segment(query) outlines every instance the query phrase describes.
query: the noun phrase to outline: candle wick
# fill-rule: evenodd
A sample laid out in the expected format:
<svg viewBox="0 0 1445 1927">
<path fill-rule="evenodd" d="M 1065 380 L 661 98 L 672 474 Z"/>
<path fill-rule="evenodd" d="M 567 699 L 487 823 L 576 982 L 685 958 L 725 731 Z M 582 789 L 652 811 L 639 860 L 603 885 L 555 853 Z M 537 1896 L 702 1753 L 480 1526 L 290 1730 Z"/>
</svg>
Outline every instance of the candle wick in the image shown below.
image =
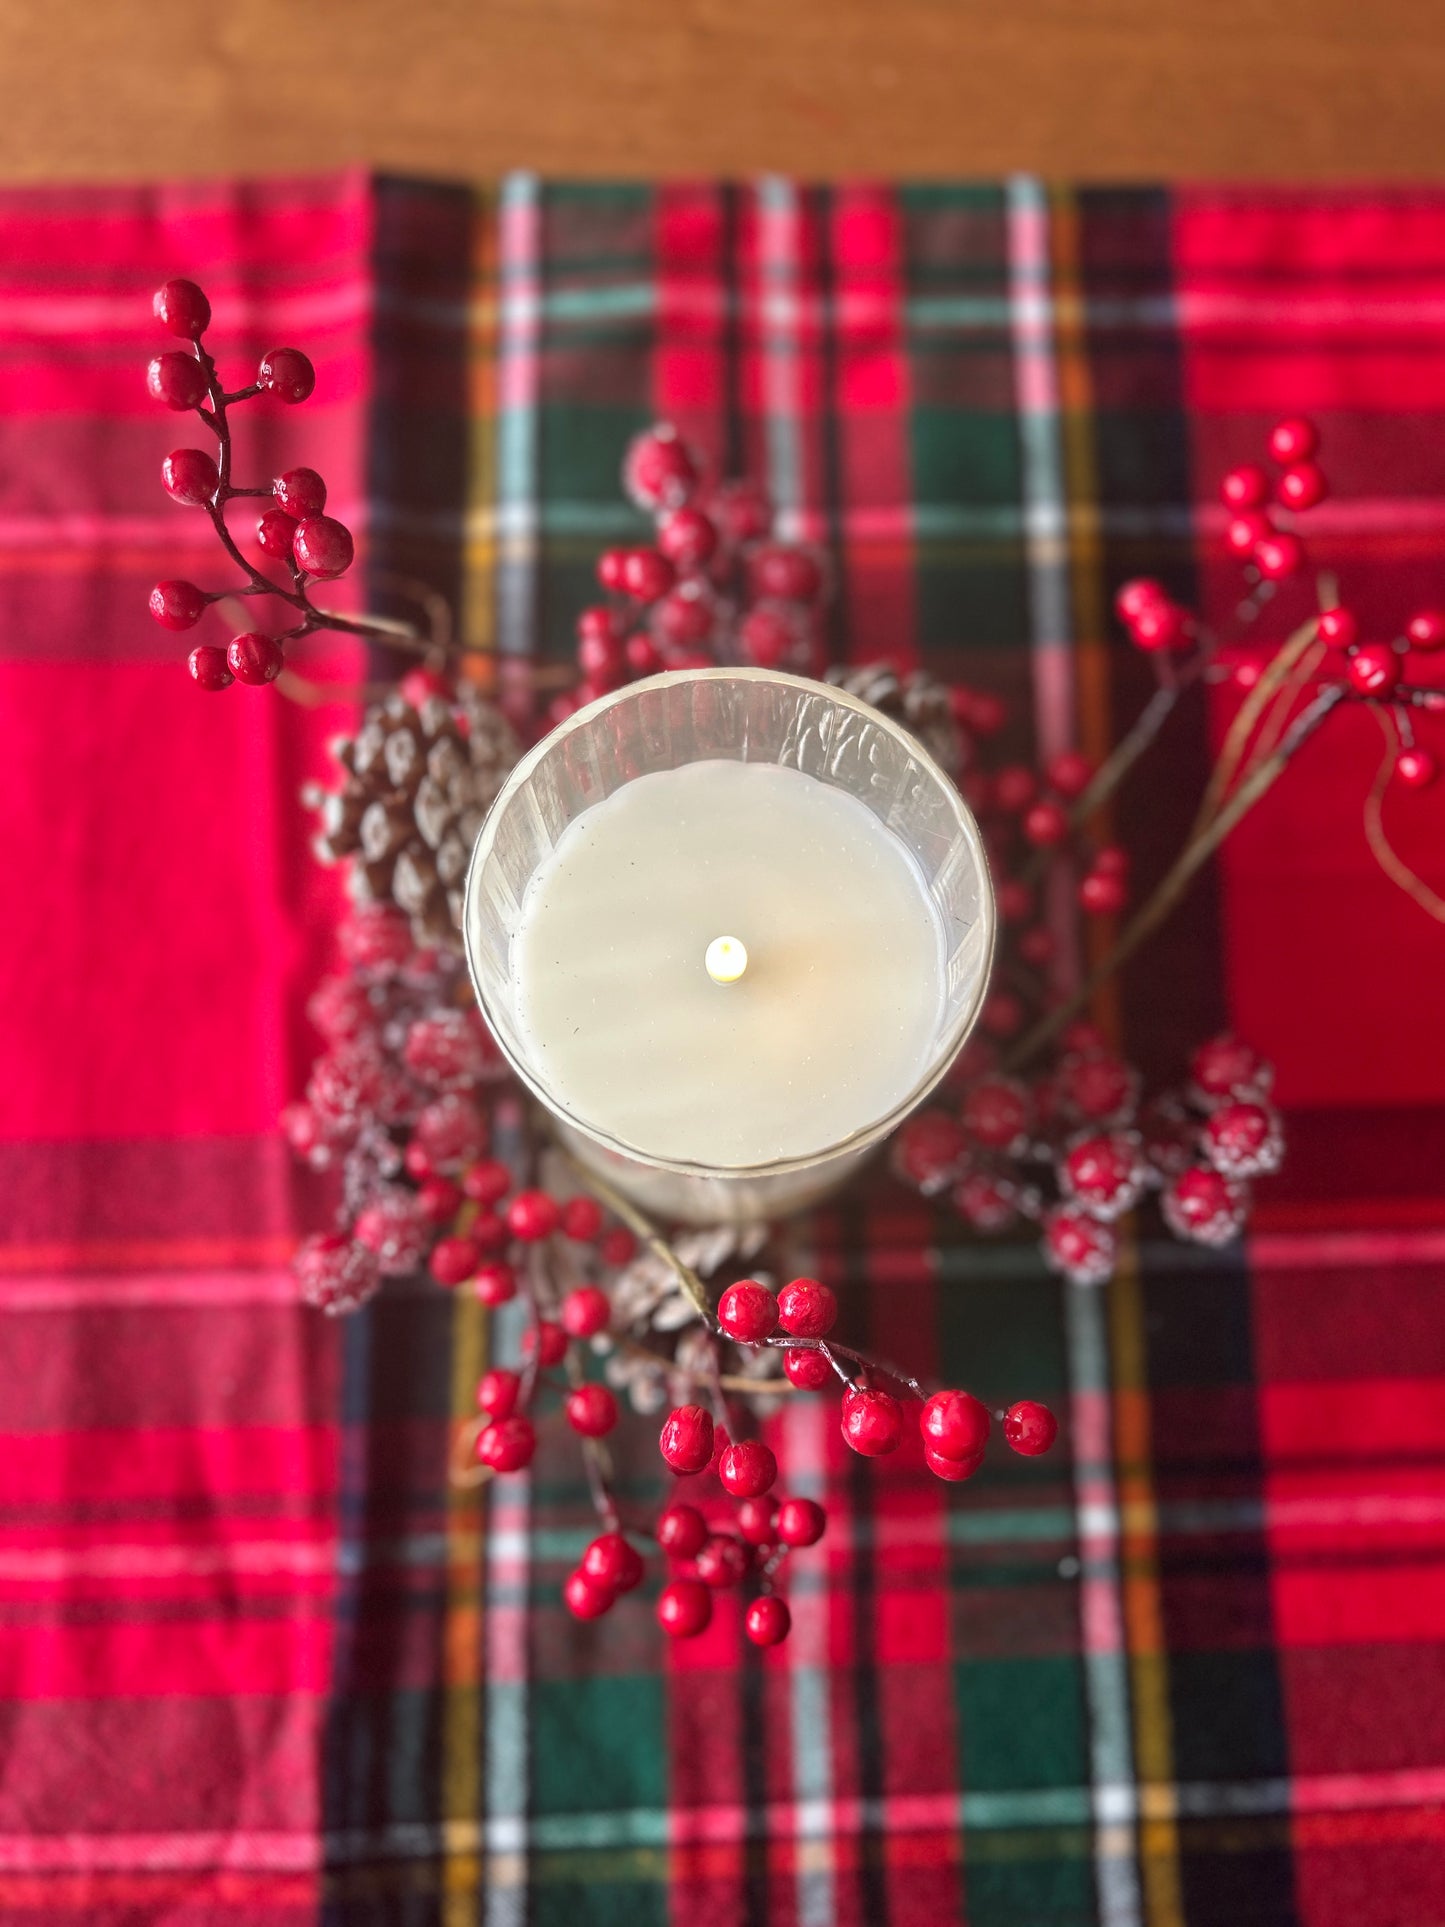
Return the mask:
<svg viewBox="0 0 1445 1927">
<path fill-rule="evenodd" d="M 705 966 L 708 974 L 715 983 L 722 985 L 734 983 L 744 975 L 748 964 L 748 954 L 743 942 L 732 936 L 721 936 L 710 942 L 705 955 Z"/>
</svg>

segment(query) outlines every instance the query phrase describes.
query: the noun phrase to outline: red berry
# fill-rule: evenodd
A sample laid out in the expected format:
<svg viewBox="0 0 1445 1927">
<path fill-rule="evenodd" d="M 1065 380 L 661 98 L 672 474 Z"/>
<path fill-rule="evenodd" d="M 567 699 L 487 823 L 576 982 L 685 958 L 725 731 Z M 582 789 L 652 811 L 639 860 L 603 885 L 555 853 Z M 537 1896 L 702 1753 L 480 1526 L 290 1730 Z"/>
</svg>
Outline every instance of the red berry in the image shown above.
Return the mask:
<svg viewBox="0 0 1445 1927">
<path fill-rule="evenodd" d="M 777 1645 L 787 1638 L 791 1624 L 790 1612 L 785 1602 L 775 1594 L 768 1594 L 757 1599 L 748 1607 L 744 1621 L 747 1637 L 755 1646 L 766 1647 Z"/>
<path fill-rule="evenodd" d="M 185 580 L 165 580 L 156 585 L 149 598 L 149 611 L 154 619 L 170 630 L 183 631 L 195 626 L 210 599 L 195 585 Z"/>
<path fill-rule="evenodd" d="M 526 1417 L 511 1416 L 491 1423 L 479 1433 L 476 1449 L 478 1460 L 499 1474 L 513 1472 L 526 1468 L 535 1454 L 536 1439 L 533 1425 Z"/>
<path fill-rule="evenodd" d="M 615 1590 L 590 1578 L 585 1571 L 579 1569 L 572 1572 L 564 1583 L 563 1592 L 564 1601 L 572 1615 L 581 1620 L 589 1620 L 604 1615 L 615 1602 L 616 1594 Z"/>
<path fill-rule="evenodd" d="M 1198 1048 L 1190 1064 L 1193 1094 L 1202 1105 L 1210 1109 L 1227 1097 L 1253 1097 L 1267 1091 L 1272 1081 L 1271 1066 L 1253 1047 L 1229 1033 L 1222 1033 Z"/>
<path fill-rule="evenodd" d="M 1402 750 L 1395 759 L 1395 773 L 1406 786 L 1413 788 L 1424 788 L 1433 783 L 1438 775 L 1438 765 L 1434 756 L 1422 748 L 1414 747 Z"/>
<path fill-rule="evenodd" d="M 1250 1178 L 1278 1171 L 1283 1160 L 1283 1134 L 1279 1116 L 1271 1107 L 1257 1102 L 1236 1100 L 1220 1106 L 1208 1118 L 1202 1131 L 1202 1149 L 1207 1160 L 1218 1171 L 1231 1178 Z"/>
<path fill-rule="evenodd" d="M 561 1309 L 561 1321 L 568 1334 L 575 1338 L 586 1339 L 606 1330 L 611 1319 L 611 1303 L 606 1293 L 594 1286 L 586 1286 L 569 1291 L 564 1298 Z"/>
<path fill-rule="evenodd" d="M 431 1251 L 430 1269 L 437 1282 L 449 1288 L 459 1285 L 476 1271 L 480 1256 L 477 1246 L 467 1237 L 454 1236 L 440 1239 Z"/>
<path fill-rule="evenodd" d="M 357 1214 L 353 1228 L 353 1236 L 375 1254 L 384 1276 L 405 1276 L 415 1271 L 424 1260 L 430 1240 L 430 1227 L 418 1194 L 399 1187 L 389 1187 L 374 1196 Z"/>
<path fill-rule="evenodd" d="M 210 503 L 219 485 L 219 472 L 215 462 L 203 449 L 183 448 L 171 452 L 164 460 L 162 466 L 163 487 L 173 500 L 182 505 L 199 506 Z"/>
<path fill-rule="evenodd" d="M 816 1279 L 801 1277 L 784 1284 L 776 1301 L 779 1322 L 785 1332 L 798 1337 L 822 1338 L 834 1326 L 837 1314 L 837 1301 L 832 1291 Z"/>
<path fill-rule="evenodd" d="M 925 1402 L 920 1423 L 924 1446 L 948 1459 L 963 1460 L 984 1449 L 991 1430 L 989 1410 L 976 1398 L 967 1392 L 946 1390 L 935 1394 Z"/>
<path fill-rule="evenodd" d="M 1306 511 L 1321 502 L 1328 493 L 1328 483 L 1323 471 L 1313 461 L 1303 461 L 1286 469 L 1279 479 L 1277 490 L 1278 500 L 1285 506 L 1297 512 Z"/>
<path fill-rule="evenodd" d="M 1167 651 L 1180 646 L 1186 639 L 1186 623 L 1184 611 L 1172 603 L 1161 601 L 1146 605 L 1130 624 L 1130 635 L 1136 646 L 1147 652 Z"/>
<path fill-rule="evenodd" d="M 204 370 L 197 358 L 180 351 L 168 351 L 151 358 L 147 371 L 147 385 L 151 396 L 177 412 L 197 407 L 207 398 L 208 386 Z"/>
<path fill-rule="evenodd" d="M 742 1500 L 737 1507 L 736 1516 L 737 1529 L 747 1543 L 756 1546 L 766 1546 L 775 1542 L 774 1509 L 770 1501 L 761 1497 L 749 1497 Z"/>
<path fill-rule="evenodd" d="M 698 1579 L 680 1578 L 671 1581 L 661 1589 L 656 1606 L 656 1616 L 661 1627 L 670 1637 L 681 1638 L 697 1636 L 706 1628 L 712 1618 L 712 1602 L 709 1588 Z"/>
<path fill-rule="evenodd" d="M 961 1117 L 964 1130 L 971 1139 L 988 1148 L 1006 1150 L 1016 1144 L 1026 1133 L 1030 1120 L 1030 1104 L 1028 1092 L 1017 1080 L 998 1075 L 980 1079 L 968 1092 L 963 1101 Z"/>
<path fill-rule="evenodd" d="M 1227 525 L 1225 538 L 1226 546 L 1231 553 L 1242 558 L 1250 557 L 1259 543 L 1273 534 L 1273 525 L 1267 516 L 1260 512 L 1250 511 L 1232 518 Z"/>
<path fill-rule="evenodd" d="M 600 607 L 583 611 L 578 623 L 577 661 L 583 675 L 592 681 L 612 686 L 622 676 L 626 663 L 624 640 L 620 624 L 610 610 Z"/>
<path fill-rule="evenodd" d="M 601 1534 L 589 1544 L 580 1563 L 580 1569 L 593 1583 L 621 1593 L 633 1590 L 644 1578 L 644 1564 L 640 1555 L 620 1530 Z"/>
<path fill-rule="evenodd" d="M 565 1357 L 568 1349 L 568 1337 L 563 1327 L 554 1321 L 542 1319 L 522 1333 L 522 1350 L 529 1358 L 535 1351 L 541 1368 L 550 1368 L 559 1365 Z"/>
<path fill-rule="evenodd" d="M 261 686 L 274 682 L 284 665 L 284 653 L 278 641 L 257 631 L 235 636 L 229 643 L 226 654 L 227 666 L 238 682 L 253 686 Z"/>
<path fill-rule="evenodd" d="M 624 648 L 627 665 L 638 677 L 655 675 L 663 668 L 663 659 L 651 637 L 639 631 L 628 638 Z"/>
<path fill-rule="evenodd" d="M 1161 1209 L 1166 1223 L 1176 1237 L 1217 1248 L 1233 1241 L 1242 1227 L 1248 1204 L 1247 1187 L 1206 1166 L 1195 1166 L 1181 1173 L 1161 1195 Z"/>
<path fill-rule="evenodd" d="M 1303 547 L 1298 538 L 1291 533 L 1281 532 L 1264 537 L 1256 543 L 1253 553 L 1254 562 L 1260 573 L 1266 580 L 1282 580 L 1298 572 L 1303 565 L 1304 555 Z"/>
<path fill-rule="evenodd" d="M 1169 600 L 1162 586 L 1157 580 L 1146 578 L 1127 580 L 1116 593 L 1114 607 L 1118 618 L 1127 626 L 1131 626 L 1146 607 Z"/>
<path fill-rule="evenodd" d="M 627 551 L 621 570 L 621 588 L 623 593 L 640 603 L 649 604 L 656 602 L 672 588 L 676 579 L 676 571 L 672 563 L 657 550 L 643 547 Z"/>
<path fill-rule="evenodd" d="M 950 1459 L 925 1444 L 924 1457 L 926 1466 L 938 1477 L 948 1482 L 962 1482 L 972 1477 L 980 1468 L 986 1455 L 981 1451 L 961 1460 Z"/>
<path fill-rule="evenodd" d="M 1131 867 L 1131 860 L 1128 851 L 1119 845 L 1105 845 L 1096 852 L 1093 863 L 1094 870 L 1101 874 L 1127 877 Z"/>
<path fill-rule="evenodd" d="M 676 1474 L 694 1474 L 705 1470 L 713 1456 L 713 1422 L 706 1410 L 694 1404 L 674 1408 L 662 1426 L 658 1447 L 664 1459 Z"/>
<path fill-rule="evenodd" d="M 1341 649 L 1350 649 L 1358 639 L 1358 623 L 1356 617 L 1346 608 L 1337 606 L 1321 612 L 1318 618 L 1317 631 L 1319 639 L 1328 645 Z"/>
<path fill-rule="evenodd" d="M 1059 1428 L 1056 1417 L 1047 1406 L 1033 1400 L 1021 1400 L 1012 1405 L 1005 1414 L 1002 1428 L 1006 1441 L 1013 1450 L 1025 1456 L 1038 1456 L 1048 1451 L 1056 1440 Z"/>
<path fill-rule="evenodd" d="M 1424 610 L 1412 617 L 1406 627 L 1406 638 L 1411 647 L 1425 651 L 1432 651 L 1445 646 L 1445 610 Z"/>
<path fill-rule="evenodd" d="M 778 1320 L 778 1303 L 768 1288 L 751 1280 L 743 1280 L 731 1286 L 722 1294 L 717 1311 L 718 1321 L 726 1332 L 739 1343 L 754 1345 L 759 1344 L 775 1330 Z"/>
<path fill-rule="evenodd" d="M 780 1502 L 776 1512 L 775 1530 L 778 1541 L 793 1548 L 806 1548 L 816 1543 L 822 1538 L 826 1525 L 826 1514 L 823 1507 L 814 1501 L 806 1498 L 788 1498 Z"/>
<path fill-rule="evenodd" d="M 313 469 L 303 466 L 288 470 L 274 480 L 271 488 L 277 507 L 297 521 L 318 517 L 322 515 L 327 497 L 327 486 L 321 475 Z"/>
<path fill-rule="evenodd" d="M 707 1540 L 696 1556 L 695 1565 L 698 1578 L 711 1588 L 726 1589 L 740 1584 L 750 1568 L 751 1560 L 747 1547 L 733 1535 L 714 1532 Z"/>
<path fill-rule="evenodd" d="M 1267 499 L 1269 484 L 1267 472 L 1260 464 L 1248 462 L 1226 472 L 1220 483 L 1220 496 L 1225 505 L 1236 510 L 1257 508 Z"/>
<path fill-rule="evenodd" d="M 514 1412 L 521 1385 L 519 1373 L 503 1368 L 492 1368 L 481 1376 L 477 1391 L 478 1410 L 494 1422 L 511 1416 Z"/>
<path fill-rule="evenodd" d="M 721 1454 L 718 1467 L 718 1476 L 725 1489 L 736 1498 L 754 1498 L 769 1490 L 776 1480 L 777 1467 L 774 1455 L 766 1445 L 757 1440 L 743 1440 L 728 1445 Z"/>
<path fill-rule="evenodd" d="M 1024 764 L 1008 765 L 998 771 L 994 779 L 994 800 L 1000 810 L 1013 814 L 1023 811 L 1035 800 L 1038 788 L 1037 779 L 1033 771 Z"/>
<path fill-rule="evenodd" d="M 1319 440 L 1318 429 L 1312 421 L 1303 417 L 1290 417 L 1279 421 L 1270 432 L 1268 440 L 1269 451 L 1274 460 L 1283 465 L 1291 465 L 1309 460 L 1317 451 Z"/>
<path fill-rule="evenodd" d="M 1095 869 L 1086 874 L 1078 886 L 1078 897 L 1081 908 L 1091 915 L 1117 915 L 1126 907 L 1128 900 L 1127 884 L 1120 876 Z"/>
<path fill-rule="evenodd" d="M 1059 1171 L 1061 1190 L 1094 1216 L 1110 1221 L 1132 1208 L 1142 1193 L 1147 1172 L 1136 1135 L 1117 1131 L 1091 1135 L 1077 1142 L 1064 1156 Z"/>
<path fill-rule="evenodd" d="M 1020 879 L 1004 879 L 996 886 L 996 900 L 999 913 L 1005 922 L 1014 923 L 1024 921 L 1034 913 L 1034 893 Z"/>
<path fill-rule="evenodd" d="M 354 545 L 349 529 L 333 518 L 322 515 L 301 520 L 294 536 L 293 549 L 296 565 L 306 573 L 322 579 L 332 579 L 345 573 L 354 560 Z"/>
<path fill-rule="evenodd" d="M 1076 1208 L 1056 1207 L 1044 1219 L 1042 1249 L 1046 1264 L 1077 1285 L 1093 1285 L 1105 1282 L 1113 1272 L 1117 1256 L 1117 1237 L 1112 1228 Z"/>
<path fill-rule="evenodd" d="M 178 278 L 167 281 L 153 296 L 153 314 L 167 331 L 182 338 L 199 339 L 211 321 L 211 308 L 207 297 L 197 284 L 187 279 Z"/>
<path fill-rule="evenodd" d="M 1139 1075 L 1111 1053 L 1097 1048 L 1083 1048 L 1071 1053 L 1059 1064 L 1055 1079 L 1055 1088 L 1060 1106 L 1066 1114 L 1093 1123 L 1113 1122 L 1132 1114 L 1138 1100 Z"/>
<path fill-rule="evenodd" d="M 1018 995 L 1008 989 L 998 989 L 990 993 L 983 1006 L 980 1019 L 981 1026 L 990 1036 L 1005 1039 L 1013 1037 L 1022 1029 L 1026 1017 L 1025 1007 Z"/>
<path fill-rule="evenodd" d="M 460 1093 L 450 1092 L 429 1101 L 416 1116 L 411 1147 L 418 1151 L 426 1167 L 424 1175 L 456 1171 L 476 1158 L 482 1147 L 484 1123 L 474 1104 Z"/>
<path fill-rule="evenodd" d="M 521 1191 L 512 1199 L 505 1214 L 508 1227 L 514 1237 L 524 1242 L 538 1242 L 552 1235 L 560 1226 L 561 1212 L 557 1201 L 544 1190 Z"/>
<path fill-rule="evenodd" d="M 758 600 L 772 599 L 786 602 L 807 603 L 816 600 L 823 586 L 823 572 L 817 560 L 804 549 L 785 543 L 763 542 L 752 548 L 747 555 L 746 564 L 750 593 Z"/>
<path fill-rule="evenodd" d="M 256 525 L 257 542 L 264 553 L 281 560 L 292 560 L 297 523 L 291 516 L 278 509 L 269 509 L 261 514 Z"/>
<path fill-rule="evenodd" d="M 305 402 L 315 387 L 315 374 L 313 365 L 305 354 L 293 348 L 279 348 L 268 352 L 260 361 L 257 379 L 261 388 L 274 394 L 282 401 L 291 404 Z"/>
<path fill-rule="evenodd" d="M 640 508 L 650 511 L 680 507 L 692 496 L 700 478 L 700 465 L 693 452 L 672 425 L 663 423 L 637 434 L 628 447 L 623 462 L 623 486 L 630 499 Z"/>
<path fill-rule="evenodd" d="M 698 579 L 689 579 L 662 597 L 654 606 L 651 613 L 652 638 L 659 649 L 666 652 L 700 649 L 709 644 L 713 636 L 718 616 L 717 604 L 711 594 Z"/>
<path fill-rule="evenodd" d="M 1078 751 L 1060 751 L 1049 758 L 1045 767 L 1045 777 L 1050 787 L 1062 797 L 1073 800 L 1082 794 L 1092 779 L 1096 767 L 1090 759 Z"/>
<path fill-rule="evenodd" d="M 658 1544 L 665 1553 L 676 1558 L 693 1558 L 707 1540 L 708 1528 L 703 1514 L 694 1507 L 683 1503 L 670 1505 L 659 1517 L 656 1528 Z"/>
<path fill-rule="evenodd" d="M 960 1121 L 949 1113 L 935 1109 L 918 1113 L 902 1126 L 894 1142 L 893 1163 L 898 1173 L 928 1195 L 944 1188 L 957 1174 L 968 1154 L 968 1138 Z"/>
<path fill-rule="evenodd" d="M 791 1383 L 800 1390 L 820 1390 L 826 1387 L 834 1375 L 832 1367 L 821 1351 L 813 1348 L 789 1348 L 783 1352 L 783 1372 Z"/>
<path fill-rule="evenodd" d="M 1401 660 L 1391 644 L 1383 642 L 1368 642 L 1358 646 L 1346 663 L 1346 677 L 1355 693 L 1366 698 L 1382 698 L 1392 693 L 1400 681 L 1402 668 Z"/>
<path fill-rule="evenodd" d="M 952 1201 L 962 1217 L 977 1230 L 992 1235 L 1008 1229 L 1018 1217 L 1018 1193 L 1012 1185 L 989 1172 L 976 1172 L 963 1178 L 952 1193 Z"/>
<path fill-rule="evenodd" d="M 887 1393 L 849 1386 L 843 1394 L 841 1424 L 844 1439 L 852 1449 L 866 1456 L 881 1456 L 896 1450 L 903 1437 L 903 1412 L 898 1400 Z"/>
<path fill-rule="evenodd" d="M 603 1234 L 598 1243 L 599 1257 L 606 1266 L 619 1267 L 629 1264 L 636 1254 L 636 1240 L 634 1234 L 624 1226 L 617 1226 L 609 1229 Z"/>
<path fill-rule="evenodd" d="M 314 1235 L 301 1242 L 293 1261 L 303 1302 L 332 1316 L 355 1310 L 375 1295 L 381 1284 L 381 1271 L 374 1252 L 340 1233 Z"/>
<path fill-rule="evenodd" d="M 571 1428 L 581 1436 L 591 1438 L 604 1436 L 616 1427 L 619 1415 L 617 1400 L 611 1390 L 601 1384 L 588 1383 L 573 1389 L 566 1401 L 566 1417 Z"/>
<path fill-rule="evenodd" d="M 701 510 L 694 507 L 682 507 L 663 517 L 658 524 L 657 546 L 679 571 L 690 573 L 705 567 L 717 549 L 718 531 L 713 521 Z"/>
<path fill-rule="evenodd" d="M 1053 848 L 1066 839 L 1070 828 L 1068 813 L 1059 802 L 1047 799 L 1034 804 L 1026 813 L 1023 820 L 1023 833 L 1028 843 L 1039 848 Z"/>
<path fill-rule="evenodd" d="M 220 691 L 230 686 L 234 679 L 227 663 L 225 652 L 217 646 L 202 644 L 191 650 L 188 660 L 190 674 L 200 688 L 212 692 Z"/>
<path fill-rule="evenodd" d="M 738 625 L 738 642 L 744 656 L 751 665 L 764 669 L 781 667 L 791 660 L 805 636 L 794 614 L 781 605 L 763 604 L 750 609 Z"/>
<path fill-rule="evenodd" d="M 725 540 L 736 547 L 757 540 L 768 534 L 772 520 L 772 508 L 760 484 L 748 478 L 737 478 L 720 483 L 710 498 L 709 511 Z"/>
<path fill-rule="evenodd" d="M 598 1238 L 603 1222 L 603 1211 L 599 1203 L 588 1195 L 578 1195 L 569 1199 L 561 1206 L 560 1227 L 565 1236 L 576 1242 L 589 1242 Z"/>
<path fill-rule="evenodd" d="M 512 1300 L 517 1295 L 517 1283 L 515 1271 L 511 1265 L 501 1260 L 488 1260 L 477 1267 L 473 1281 L 474 1294 L 480 1303 L 491 1308 L 495 1308 Z"/>
<path fill-rule="evenodd" d="M 485 1206 L 493 1205 L 500 1201 L 512 1187 L 512 1178 L 509 1168 L 498 1160 L 486 1160 L 469 1166 L 460 1178 L 461 1188 L 465 1196 Z"/>
</svg>

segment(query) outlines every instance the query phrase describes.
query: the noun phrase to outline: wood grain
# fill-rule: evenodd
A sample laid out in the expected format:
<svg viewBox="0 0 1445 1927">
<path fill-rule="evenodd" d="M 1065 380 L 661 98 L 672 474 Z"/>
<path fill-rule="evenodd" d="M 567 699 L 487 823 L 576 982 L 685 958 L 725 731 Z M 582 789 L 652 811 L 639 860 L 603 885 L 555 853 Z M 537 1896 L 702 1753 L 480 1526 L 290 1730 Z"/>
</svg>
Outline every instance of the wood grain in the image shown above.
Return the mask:
<svg viewBox="0 0 1445 1927">
<path fill-rule="evenodd" d="M 807 175 L 993 175 L 1020 167 L 1069 178 L 1438 176 L 1445 166 L 1445 0 L 894 0 L 264 0 L 143 0 L 0 0 L 0 176 L 14 180 L 310 170 L 350 162 L 473 178 L 521 165 L 555 173 L 637 176 L 782 170 Z"/>
</svg>

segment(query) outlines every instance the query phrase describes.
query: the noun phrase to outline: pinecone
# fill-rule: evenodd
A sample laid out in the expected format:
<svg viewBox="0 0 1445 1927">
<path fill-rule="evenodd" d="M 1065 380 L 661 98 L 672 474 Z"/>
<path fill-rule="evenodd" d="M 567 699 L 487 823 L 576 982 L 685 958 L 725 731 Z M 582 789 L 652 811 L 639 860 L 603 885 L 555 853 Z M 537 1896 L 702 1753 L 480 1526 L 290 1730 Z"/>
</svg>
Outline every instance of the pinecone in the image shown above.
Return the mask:
<svg viewBox="0 0 1445 1927">
<path fill-rule="evenodd" d="M 827 680 L 907 727 L 946 771 L 958 775 L 964 761 L 964 742 L 954 718 L 947 687 L 921 670 L 902 676 L 887 662 L 855 666 L 834 665 L 827 672 Z"/>
<path fill-rule="evenodd" d="M 465 683 L 451 702 L 432 695 L 416 708 L 398 693 L 367 708 L 357 736 L 338 739 L 331 747 L 346 776 L 339 791 L 309 790 L 304 799 L 322 814 L 316 853 L 327 863 L 354 856 L 350 888 L 359 901 L 393 901 L 410 919 L 417 943 L 456 947 L 461 923 L 463 884 L 471 850 L 487 810 L 520 754 L 519 742 L 502 713 Z"/>
</svg>

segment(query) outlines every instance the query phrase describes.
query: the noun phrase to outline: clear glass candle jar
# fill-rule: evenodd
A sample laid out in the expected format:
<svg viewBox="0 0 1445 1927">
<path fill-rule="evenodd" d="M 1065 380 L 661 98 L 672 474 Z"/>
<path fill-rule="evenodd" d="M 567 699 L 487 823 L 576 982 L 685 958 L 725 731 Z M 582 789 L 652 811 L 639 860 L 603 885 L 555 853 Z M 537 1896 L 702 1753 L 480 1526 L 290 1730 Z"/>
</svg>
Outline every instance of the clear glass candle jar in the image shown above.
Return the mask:
<svg viewBox="0 0 1445 1927">
<path fill-rule="evenodd" d="M 754 1222 L 783 1216 L 817 1202 L 848 1177 L 942 1079 L 974 1025 L 986 990 L 995 932 L 994 899 L 977 825 L 953 784 L 911 733 L 843 690 L 798 677 L 742 667 L 675 672 L 632 684 L 581 709 L 520 760 L 490 811 L 473 851 L 466 887 L 463 940 L 482 1013 L 513 1070 L 548 1111 L 558 1139 L 576 1157 L 653 1216 L 692 1223 Z M 712 760 L 774 763 L 843 789 L 866 805 L 911 853 L 934 906 L 944 938 L 943 1007 L 932 1046 L 913 1088 L 889 1111 L 818 1152 L 759 1165 L 711 1167 L 668 1157 L 665 1147 L 627 1143 L 570 1110 L 549 1086 L 519 1023 L 513 951 L 528 885 L 574 819 L 641 775 Z"/>
</svg>

